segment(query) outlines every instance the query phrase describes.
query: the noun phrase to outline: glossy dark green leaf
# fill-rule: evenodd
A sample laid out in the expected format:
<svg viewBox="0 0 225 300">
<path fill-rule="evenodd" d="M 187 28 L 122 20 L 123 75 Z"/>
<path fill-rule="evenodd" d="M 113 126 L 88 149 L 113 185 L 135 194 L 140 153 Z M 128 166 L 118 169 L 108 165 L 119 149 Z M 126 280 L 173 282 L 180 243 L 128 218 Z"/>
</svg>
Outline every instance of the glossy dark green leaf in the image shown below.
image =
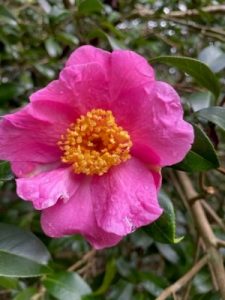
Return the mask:
<svg viewBox="0 0 225 300">
<path fill-rule="evenodd" d="M 194 112 L 195 112 L 201 109 L 207 108 L 211 105 L 212 101 L 212 95 L 210 92 L 206 91 L 207 92 L 199 92 L 191 93 L 191 95 L 187 97 L 186 98 L 188 102 L 191 106 Z"/>
<path fill-rule="evenodd" d="M 212 71 L 216 73 L 219 72 L 225 68 L 225 52 L 222 51 L 219 47 L 212 45 L 210 45 L 202 50 L 199 54 L 199 59 L 209 66 Z"/>
<path fill-rule="evenodd" d="M 197 114 L 195 114 L 201 121 L 201 119 L 212 122 L 213 123 L 220 127 L 221 129 L 225 130 L 225 108 L 223 107 L 216 106 L 204 109 L 203 109 L 195 113 Z"/>
<path fill-rule="evenodd" d="M 161 276 L 157 276 L 152 270 L 148 270 L 147 272 L 143 271 L 141 271 L 133 266 L 132 267 L 132 263 L 124 261 L 124 260 L 121 256 L 121 258 L 117 260 L 118 273 L 122 275 L 129 282 L 131 282 L 136 285 L 139 284 L 146 290 L 150 293 L 155 296 L 159 294 L 168 284 L 166 278 L 162 278 Z M 113 298 L 117 300 L 117 297 Z M 157 247 L 157 242 L 156 245 Z"/>
<path fill-rule="evenodd" d="M 177 264 L 179 261 L 179 257 L 175 250 L 170 246 L 172 245 L 161 244 L 157 243 L 156 245 L 158 250 L 163 256 L 165 258 L 170 262 L 174 264 Z"/>
<path fill-rule="evenodd" d="M 12 13 L 7 9 L 6 5 L 0 5 L 0 20 L 2 20 L 7 23 L 11 25 L 17 25 L 17 23 L 16 19 Z"/>
<path fill-rule="evenodd" d="M 100 13 L 102 11 L 103 7 L 101 1 L 97 0 L 82 0 L 84 1 L 80 1 L 80 3 L 78 7 L 79 12 L 83 14 L 87 14 L 88 15 L 94 13 Z"/>
<path fill-rule="evenodd" d="M 64 32 L 59 32 L 58 34 L 57 32 L 56 38 L 58 41 L 64 44 L 69 45 L 67 44 L 72 45 L 78 45 L 79 43 L 79 41 L 77 37 L 71 34 Z"/>
<path fill-rule="evenodd" d="M 69 10 L 63 9 L 56 6 L 53 6 L 50 13 L 50 22 L 55 26 L 66 20 L 70 17 L 70 13 Z"/>
<path fill-rule="evenodd" d="M 12 174 L 9 162 L 5 161 L 0 161 L 0 181 L 5 181 L 10 180 L 14 178 L 13 174 Z"/>
<path fill-rule="evenodd" d="M 107 34 L 105 34 L 106 37 L 112 49 L 112 50 L 125 49 L 126 49 L 125 45 L 120 41 L 113 37 Z"/>
<path fill-rule="evenodd" d="M 49 272 L 49 269 L 43 265 L 42 265 L 31 260 L 23 257 L 21 253 L 15 255 L 9 252 L 5 252 L 0 249 L 0 274 L 1 276 L 16 277 L 33 277 L 40 276 Z"/>
<path fill-rule="evenodd" d="M 161 191 L 159 195 L 159 202 L 164 211 L 160 218 L 152 224 L 148 226 L 144 227 L 145 232 L 146 232 L 156 241 L 163 243 L 170 243 L 168 244 L 178 243 L 183 238 L 176 238 L 176 228 L 175 217 L 174 208 L 172 203 L 168 196 L 163 192 Z"/>
<path fill-rule="evenodd" d="M 55 75 L 55 73 L 53 69 L 46 65 L 37 64 L 36 66 L 35 64 L 35 68 L 43 75 L 47 78 L 49 79 L 53 79 Z"/>
<path fill-rule="evenodd" d="M 13 99 L 18 95 L 18 85 L 14 83 L 4 83 L 0 84 L 0 103 L 3 103 Z"/>
<path fill-rule="evenodd" d="M 49 37 L 45 42 L 45 46 L 48 53 L 50 57 L 55 57 L 59 56 L 62 52 L 62 49 L 55 39 L 53 37 Z"/>
<path fill-rule="evenodd" d="M 186 156 L 183 161 L 173 166 L 173 168 L 184 171 L 191 172 L 197 172 L 204 171 L 212 169 L 219 167 L 219 161 L 213 145 L 207 136 L 201 128 L 197 126 L 194 126 L 194 131 L 195 137 L 194 142 L 191 149 Z"/>
<path fill-rule="evenodd" d="M 17 289 L 19 285 L 18 284 L 18 280 L 17 278 L 13 278 L 5 277 L 0 276 L 0 286 L 5 288 L 8 289 Z"/>
<path fill-rule="evenodd" d="M 81 278 L 78 274 L 69 272 L 57 272 L 57 273 L 47 276 L 44 280 L 44 284 L 48 292 L 57 299 L 60 300 L 81 300 L 83 295 L 88 294 L 92 291 L 91 290 L 87 283 Z"/>
<path fill-rule="evenodd" d="M 187 57 L 173 56 L 159 56 L 161 57 L 157 57 L 150 60 L 150 63 L 164 63 L 180 69 L 188 74 L 196 80 L 196 82 L 210 91 L 214 94 L 217 99 L 218 97 L 220 92 L 220 88 L 219 83 L 217 78 L 207 65 L 200 61 L 192 58 Z"/>
<path fill-rule="evenodd" d="M 30 287 L 28 288 L 27 288 L 18 293 L 14 299 L 12 300 L 30 300 L 32 299 L 32 295 L 33 296 L 37 293 L 38 293 L 37 289 L 34 287 Z"/>
<path fill-rule="evenodd" d="M 212 291 L 208 291 L 210 292 L 198 294 L 193 296 L 192 299 L 193 300 L 220 300 L 221 298 L 220 299 L 220 294 L 218 292 Z"/>
<path fill-rule="evenodd" d="M 43 274 L 49 271 L 46 266 L 50 256 L 48 251 L 41 241 L 35 236 L 30 232 L 21 229 L 12 225 L 0 223 L 0 275 L 8 277 L 29 277 L 38 276 Z"/>
<path fill-rule="evenodd" d="M 121 294 L 120 292 L 118 299 L 117 297 L 118 300 L 123 300 L 132 299 L 134 288 L 134 287 L 131 283 L 127 283 L 124 288 L 124 289 L 121 290 Z"/>
</svg>

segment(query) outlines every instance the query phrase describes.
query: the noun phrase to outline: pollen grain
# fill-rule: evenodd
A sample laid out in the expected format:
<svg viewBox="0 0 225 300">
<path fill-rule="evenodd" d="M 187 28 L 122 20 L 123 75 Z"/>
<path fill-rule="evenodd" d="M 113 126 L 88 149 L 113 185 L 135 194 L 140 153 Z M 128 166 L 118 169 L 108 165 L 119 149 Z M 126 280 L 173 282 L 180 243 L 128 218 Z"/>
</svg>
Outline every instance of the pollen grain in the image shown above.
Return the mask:
<svg viewBox="0 0 225 300">
<path fill-rule="evenodd" d="M 110 110 L 94 109 L 77 119 L 76 122 L 71 124 L 64 135 L 62 135 L 58 144 L 63 153 L 61 159 L 63 163 L 71 164 L 73 169 L 76 174 L 97 175 L 102 175 L 108 171 L 113 166 L 119 165 L 120 163 L 124 162 L 130 158 L 130 149 L 132 145 L 131 139 L 129 133 L 121 127 L 117 125 L 115 118 Z"/>
</svg>

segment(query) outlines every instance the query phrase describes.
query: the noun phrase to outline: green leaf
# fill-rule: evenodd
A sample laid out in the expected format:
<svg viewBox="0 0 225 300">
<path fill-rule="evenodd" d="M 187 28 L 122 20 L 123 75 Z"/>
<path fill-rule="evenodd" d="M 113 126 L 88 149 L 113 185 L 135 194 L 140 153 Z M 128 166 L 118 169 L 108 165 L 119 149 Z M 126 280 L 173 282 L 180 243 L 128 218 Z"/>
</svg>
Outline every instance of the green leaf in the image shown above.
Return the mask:
<svg viewBox="0 0 225 300">
<path fill-rule="evenodd" d="M 148 226 L 144 227 L 145 232 L 149 234 L 154 240 L 163 243 L 167 243 L 171 244 L 180 242 L 181 241 L 183 237 L 177 238 L 176 237 L 176 230 L 175 217 L 174 208 L 172 203 L 169 198 L 165 193 L 161 191 L 159 195 L 159 202 L 164 211 L 160 218 L 152 224 Z"/>
<path fill-rule="evenodd" d="M 199 54 L 198 58 L 210 67 L 211 70 L 216 73 L 219 72 L 225 68 L 225 53 L 219 48 L 213 45 L 210 45 L 202 50 Z"/>
<path fill-rule="evenodd" d="M 56 34 L 56 39 L 60 42 L 65 44 L 66 45 L 78 45 L 79 43 L 79 41 L 77 37 L 72 34 L 71 34 L 64 32 L 60 32 Z"/>
<path fill-rule="evenodd" d="M 62 48 L 59 45 L 55 40 L 53 37 L 49 37 L 45 42 L 45 47 L 50 57 L 55 57 L 59 56 L 62 52 Z"/>
<path fill-rule="evenodd" d="M 19 285 L 18 284 L 18 279 L 14 278 L 4 277 L 0 276 L 0 286 L 5 288 L 6 289 L 17 289 Z"/>
<path fill-rule="evenodd" d="M 0 21 L 2 20 L 4 22 L 8 23 L 10 25 L 16 26 L 17 24 L 16 18 L 13 15 L 6 7 L 7 6 L 1 5 L 0 6 Z"/>
<path fill-rule="evenodd" d="M 32 299 L 32 295 L 33 296 L 37 293 L 37 289 L 34 287 L 31 287 L 27 288 L 18 293 L 14 299 L 12 300 L 30 300 Z"/>
<path fill-rule="evenodd" d="M 158 250 L 162 255 L 165 258 L 170 262 L 175 265 L 178 264 L 179 260 L 179 256 L 178 255 L 172 246 L 170 245 L 163 244 L 157 243 L 156 246 Z"/>
<path fill-rule="evenodd" d="M 115 260 L 113 259 L 112 259 L 107 263 L 106 268 L 106 269 L 102 285 L 100 287 L 97 291 L 94 292 L 94 295 L 98 295 L 106 293 L 106 292 L 109 288 L 111 283 L 113 280 L 115 276 L 117 271 L 116 264 Z"/>
<path fill-rule="evenodd" d="M 225 108 L 223 107 L 219 107 L 216 106 L 204 109 L 203 109 L 195 113 L 196 116 L 200 119 L 206 120 L 211 122 L 215 124 L 221 128 L 221 129 L 225 130 Z"/>
<path fill-rule="evenodd" d="M 0 103 L 6 102 L 15 98 L 18 94 L 18 85 L 14 83 L 10 83 L 4 83 L 0 84 Z"/>
<path fill-rule="evenodd" d="M 197 111 L 204 108 L 208 108 L 211 104 L 212 100 L 212 94 L 210 92 L 206 91 L 207 92 L 201 92 L 191 93 L 191 95 L 187 97 L 186 98 L 191 105 L 192 108 L 195 113 Z"/>
<path fill-rule="evenodd" d="M 70 11 L 65 9 L 60 8 L 56 6 L 53 6 L 50 12 L 49 18 L 50 16 L 50 21 L 54 26 L 59 24 L 66 20 L 68 20 L 70 17 Z M 55 32 L 57 33 L 57 29 Z"/>
<path fill-rule="evenodd" d="M 150 60 L 150 63 L 164 63 L 180 69 L 184 72 L 185 72 L 191 76 L 196 80 L 196 82 L 210 91 L 215 95 L 215 98 L 219 98 L 218 97 L 220 93 L 220 87 L 217 78 L 207 65 L 200 61 L 192 58 L 187 57 L 171 56 L 159 56 L 161 57 L 157 57 Z"/>
<path fill-rule="evenodd" d="M 39 72 L 40 73 L 45 76 L 45 77 L 49 79 L 53 79 L 55 75 L 55 71 L 53 69 L 46 65 L 40 64 L 41 65 L 36 64 L 35 67 Z"/>
<path fill-rule="evenodd" d="M 0 275 L 8 277 L 29 277 L 38 276 L 43 274 L 49 272 L 48 268 L 45 266 L 49 260 L 50 256 L 48 251 L 41 241 L 34 235 L 30 232 L 23 230 L 12 225 L 0 223 Z"/>
<path fill-rule="evenodd" d="M 214 291 L 210 291 L 206 293 L 201 293 L 193 296 L 192 299 L 193 300 L 217 300 L 221 299 L 220 296 L 221 295 L 217 292 Z"/>
<path fill-rule="evenodd" d="M 80 2 L 78 6 L 78 9 L 80 13 L 87 15 L 94 13 L 100 13 L 102 11 L 103 7 L 102 3 L 98 0 L 84 0 Z"/>
<path fill-rule="evenodd" d="M 69 272 L 58 272 L 54 274 L 51 274 L 44 279 L 44 284 L 49 293 L 57 299 L 60 300 L 81 300 L 83 295 L 88 294 L 92 291 L 91 290 L 87 283 L 81 278 L 78 274 Z"/>
<path fill-rule="evenodd" d="M 0 161 L 0 181 L 5 181 L 10 180 L 14 178 L 13 174 L 12 174 L 9 162 L 5 161 Z"/>
<path fill-rule="evenodd" d="M 173 166 L 173 168 L 187 172 L 204 171 L 212 169 L 219 167 L 219 161 L 213 145 L 206 134 L 204 132 L 201 128 L 195 125 L 194 126 L 194 131 L 195 137 L 194 142 L 191 149 L 186 156 L 183 161 Z"/>
<path fill-rule="evenodd" d="M 126 49 L 125 45 L 120 41 L 109 35 L 105 33 L 104 33 L 113 51 L 114 50 Z"/>
</svg>

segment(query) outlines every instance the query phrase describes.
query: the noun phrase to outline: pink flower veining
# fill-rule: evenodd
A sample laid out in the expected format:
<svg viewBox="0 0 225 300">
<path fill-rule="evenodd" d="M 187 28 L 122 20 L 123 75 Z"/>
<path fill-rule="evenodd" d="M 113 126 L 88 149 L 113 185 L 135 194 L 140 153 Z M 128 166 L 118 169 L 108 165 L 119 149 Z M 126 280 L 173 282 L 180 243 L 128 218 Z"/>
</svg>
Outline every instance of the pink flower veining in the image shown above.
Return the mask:
<svg viewBox="0 0 225 300">
<path fill-rule="evenodd" d="M 161 184 L 160 168 L 174 164 L 182 160 L 190 148 L 193 141 L 193 127 L 183 120 L 183 112 L 179 97 L 172 87 L 166 83 L 155 80 L 153 69 L 144 58 L 133 52 L 118 50 L 111 53 L 91 46 L 82 46 L 72 53 L 58 79 L 31 95 L 30 103 L 16 113 L 5 115 L 0 124 L 0 159 L 9 161 L 16 176 L 17 192 L 22 199 L 32 202 L 35 209 L 42 211 L 41 222 L 44 232 L 51 237 L 60 237 L 73 234 L 81 234 L 97 249 L 115 245 L 125 236 L 141 226 L 149 224 L 159 218 L 162 212 L 157 200 L 157 193 Z"/>
</svg>

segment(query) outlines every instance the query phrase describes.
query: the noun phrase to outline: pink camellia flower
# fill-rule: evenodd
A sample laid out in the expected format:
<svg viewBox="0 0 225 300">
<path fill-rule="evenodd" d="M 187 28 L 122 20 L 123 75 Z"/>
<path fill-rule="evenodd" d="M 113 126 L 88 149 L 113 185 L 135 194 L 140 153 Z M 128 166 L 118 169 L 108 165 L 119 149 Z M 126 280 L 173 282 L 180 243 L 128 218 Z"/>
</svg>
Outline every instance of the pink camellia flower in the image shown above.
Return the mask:
<svg viewBox="0 0 225 300">
<path fill-rule="evenodd" d="M 155 80 L 153 69 L 144 58 L 131 51 L 118 50 L 111 53 L 91 46 L 82 46 L 72 53 L 58 79 L 31 95 L 30 103 L 16 113 L 5 115 L 0 125 L 0 159 L 9 161 L 16 176 L 17 192 L 22 199 L 32 202 L 35 209 L 42 211 L 41 222 L 44 232 L 51 237 L 60 237 L 73 234 L 81 234 L 97 249 L 115 245 L 125 236 L 141 226 L 149 224 L 159 218 L 162 212 L 157 200 L 157 192 L 161 183 L 160 168 L 180 162 L 190 148 L 193 141 L 193 127 L 183 120 L 183 113 L 179 97 L 172 87 L 166 83 Z"/>
</svg>

